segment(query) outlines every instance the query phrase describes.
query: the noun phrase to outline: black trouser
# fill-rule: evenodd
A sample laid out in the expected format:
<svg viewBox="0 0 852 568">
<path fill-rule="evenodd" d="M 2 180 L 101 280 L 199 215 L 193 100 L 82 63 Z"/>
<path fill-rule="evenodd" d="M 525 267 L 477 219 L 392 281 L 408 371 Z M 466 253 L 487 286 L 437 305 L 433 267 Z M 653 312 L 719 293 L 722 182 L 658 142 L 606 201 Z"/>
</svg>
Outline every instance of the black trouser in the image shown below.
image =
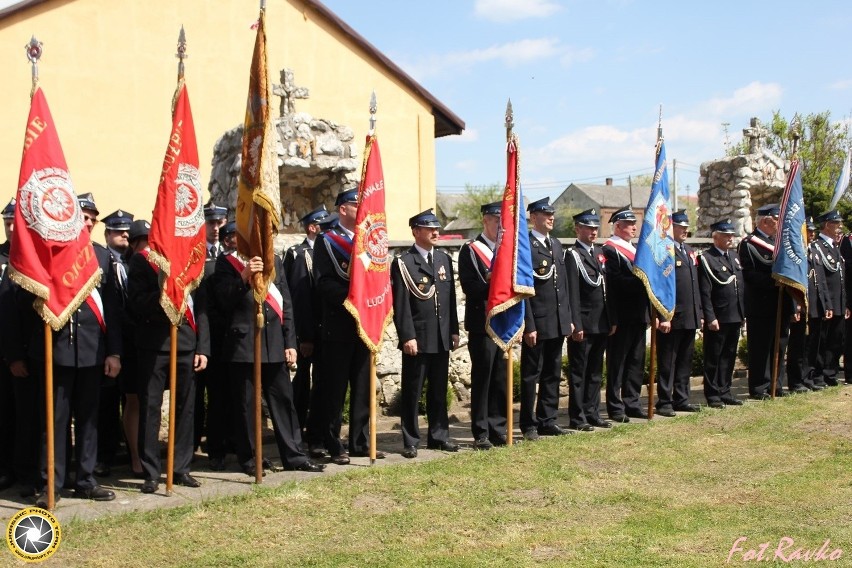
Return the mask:
<svg viewBox="0 0 852 568">
<path fill-rule="evenodd" d="M 272 423 L 280 458 L 286 467 L 295 468 L 308 460 L 301 448 L 301 434 L 293 402 L 292 387 L 288 368 L 284 362 L 277 363 L 262 363 L 261 368 L 261 386 Z M 256 445 L 255 432 L 254 367 L 254 363 L 230 363 L 230 370 L 233 380 L 242 386 L 238 402 L 237 433 L 236 440 L 238 460 L 243 467 L 253 465 Z"/>
<path fill-rule="evenodd" d="M 583 342 L 569 341 L 569 367 L 570 371 L 569 390 L 569 418 L 571 427 L 576 427 L 589 423 L 589 420 L 597 421 L 601 420 L 599 412 L 602 377 L 603 357 L 607 342 L 607 334 L 586 334 Z"/>
<path fill-rule="evenodd" d="M 292 381 L 293 399 L 294 405 L 301 430 L 307 427 L 308 414 L 310 405 L 312 362 L 313 357 L 303 357 L 299 351 L 297 359 L 297 369 Z"/>
<path fill-rule="evenodd" d="M 325 396 L 319 400 L 320 416 L 317 421 L 319 435 L 310 439 L 323 438 L 327 449 L 333 457 L 346 451 L 340 439 L 342 420 L 342 412 L 348 386 L 350 395 L 349 418 L 349 451 L 362 453 L 369 450 L 369 389 L 376 386 L 370 384 L 370 352 L 360 339 L 349 341 L 324 341 L 323 353 L 326 358 L 320 367 L 323 375 L 321 391 Z"/>
<path fill-rule="evenodd" d="M 14 396 L 14 427 L 9 434 L 14 437 L 14 474 L 20 484 L 29 487 L 37 487 L 41 485 L 41 476 L 40 465 L 42 436 L 45 426 L 45 410 L 43 370 L 38 364 L 27 361 L 30 376 L 21 378 L 17 377 L 10 377 Z M 64 445 L 66 439 L 54 438 Z"/>
<path fill-rule="evenodd" d="M 449 362 L 449 351 L 439 353 L 419 353 L 415 356 L 402 354 L 402 366 L 400 404 L 401 424 L 403 443 L 404 447 L 412 446 L 417 447 L 421 439 L 419 425 L 419 401 L 423 388 L 423 382 L 427 379 L 426 403 L 428 426 L 428 434 L 427 443 L 447 442 L 449 438 L 447 404 L 447 382 Z"/>
<path fill-rule="evenodd" d="M 797 388 L 813 386 L 812 374 L 809 359 L 809 349 L 810 339 L 806 333 L 808 326 L 813 326 L 814 322 L 809 322 L 803 317 L 798 321 L 791 322 L 787 349 L 786 370 L 788 389 L 792 391 Z"/>
<path fill-rule="evenodd" d="M 556 423 L 559 399 L 559 387 L 561 380 L 562 349 L 564 344 L 564 337 L 548 339 L 538 339 L 534 347 L 530 347 L 523 341 L 521 352 L 521 393 L 519 425 L 522 432 L 534 428 L 544 427 Z"/>
<path fill-rule="evenodd" d="M 775 351 L 776 319 L 774 315 L 770 317 L 757 317 L 751 316 L 747 318 L 747 340 L 749 357 L 748 370 L 749 395 L 754 396 L 760 396 L 770 392 L 772 379 L 773 357 Z M 781 393 L 785 372 L 785 362 L 784 357 L 789 337 L 789 317 L 781 315 L 782 319 L 780 328 L 779 359 L 776 389 L 776 394 Z"/>
<path fill-rule="evenodd" d="M 98 414 L 101 379 L 103 375 L 103 368 L 99 366 L 78 368 L 53 365 L 54 433 L 54 487 L 56 492 L 63 488 L 67 474 L 72 464 L 67 441 L 70 431 L 72 414 L 74 418 L 75 451 L 77 460 L 76 487 L 83 489 L 91 489 L 97 485 L 93 472 L 97 459 L 98 437 Z M 43 431 L 42 439 L 41 468 L 41 482 L 42 488 L 47 482 L 47 444 L 46 435 Z M 41 404 L 44 405 L 44 363 L 39 361 L 35 379 L 38 380 Z"/>
<path fill-rule="evenodd" d="M 624 415 L 626 411 L 639 412 L 643 410 L 639 401 L 643 380 L 647 325 L 643 323 L 618 324 L 615 334 L 608 337 L 607 356 L 606 404 L 608 413 L 611 418 Z"/>
<path fill-rule="evenodd" d="M 0 476 L 6 476 L 15 477 L 15 465 L 16 411 L 16 400 L 14 392 L 14 378 L 11 374 L 6 363 L 2 362 L 0 366 Z"/>
<path fill-rule="evenodd" d="M 719 331 L 711 331 L 705 325 L 704 334 L 704 392 L 707 402 L 718 402 L 732 397 L 731 390 L 732 380 L 741 326 L 741 321 L 732 323 L 721 323 Z"/>
<path fill-rule="evenodd" d="M 206 434 L 206 450 L 209 458 L 224 458 L 227 453 L 228 443 L 234 436 L 236 399 L 239 395 L 239 389 L 232 390 L 229 382 L 228 363 L 211 357 L 206 368 L 203 372 L 196 375 L 194 445 L 199 446 L 202 431 Z M 204 397 L 205 389 L 207 398 L 205 410 Z"/>
<path fill-rule="evenodd" d="M 690 390 L 690 381 L 695 339 L 695 329 L 674 329 L 667 333 L 657 333 L 657 360 L 658 370 L 657 389 L 658 399 L 656 405 L 657 410 L 681 407 L 689 404 Z"/>
<path fill-rule="evenodd" d="M 140 421 L 139 428 L 139 454 L 146 479 L 155 480 L 159 479 L 161 468 L 159 435 L 164 388 L 169 386 L 169 352 L 138 350 L 139 376 Z M 194 448 L 193 444 L 194 412 L 195 402 L 194 351 L 182 351 L 177 353 L 176 394 L 174 436 L 174 474 L 184 474 L 189 473 Z"/>
<path fill-rule="evenodd" d="M 844 347 L 843 333 L 844 329 L 844 317 L 841 311 L 841 315 L 835 315 L 829 320 L 821 319 L 819 333 L 819 350 L 816 355 L 814 369 L 815 383 L 818 377 L 819 384 L 836 384 L 839 367 L 839 359 Z"/>
<path fill-rule="evenodd" d="M 102 376 L 100 395 L 98 424 L 99 422 L 98 450 L 97 461 L 108 466 L 113 465 L 123 434 L 123 428 L 121 423 L 120 406 L 121 397 L 117 382 L 118 378 L 113 378 Z M 126 372 L 131 372 L 129 368 Z"/>
<path fill-rule="evenodd" d="M 468 346 L 471 362 L 471 429 L 474 440 L 485 438 L 493 440 L 506 437 L 507 421 L 506 387 L 507 389 L 506 362 L 503 352 L 492 339 L 483 333 L 470 333 L 468 337 Z"/>
</svg>

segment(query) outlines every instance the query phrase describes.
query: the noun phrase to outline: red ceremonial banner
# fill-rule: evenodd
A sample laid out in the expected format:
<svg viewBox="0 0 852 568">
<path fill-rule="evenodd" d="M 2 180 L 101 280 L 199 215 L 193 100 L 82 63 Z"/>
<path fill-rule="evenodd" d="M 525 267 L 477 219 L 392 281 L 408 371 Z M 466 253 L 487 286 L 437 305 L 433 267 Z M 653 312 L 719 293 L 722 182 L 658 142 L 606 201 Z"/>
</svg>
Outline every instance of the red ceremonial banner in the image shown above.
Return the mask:
<svg viewBox="0 0 852 568">
<path fill-rule="evenodd" d="M 40 87 L 33 92 L 27 124 L 16 200 L 15 227 L 11 237 L 10 266 L 9 274 L 13 281 L 37 296 L 34 308 L 53 330 L 61 329 L 72 314 L 100 282 L 101 273 L 88 232 L 84 228 L 83 214 L 76 197 L 55 126 L 46 100 Z"/>
<path fill-rule="evenodd" d="M 375 353 L 379 351 L 384 330 L 392 318 L 392 300 L 390 278 L 390 262 L 385 204 L 385 188 L 379 147 L 375 134 L 367 137 L 364 164 L 359 192 L 350 271 L 349 293 L 344 305 L 356 321 L 359 335 L 371 352 Z"/>
<path fill-rule="evenodd" d="M 203 202 L 195 131 L 187 89 L 184 82 L 180 81 L 176 91 L 172 128 L 164 159 L 149 236 L 150 253 L 149 258 L 166 276 L 161 281 L 162 290 L 160 303 L 172 324 L 178 326 L 187 310 L 187 298 L 201 281 L 206 253 L 204 229 Z"/>
</svg>

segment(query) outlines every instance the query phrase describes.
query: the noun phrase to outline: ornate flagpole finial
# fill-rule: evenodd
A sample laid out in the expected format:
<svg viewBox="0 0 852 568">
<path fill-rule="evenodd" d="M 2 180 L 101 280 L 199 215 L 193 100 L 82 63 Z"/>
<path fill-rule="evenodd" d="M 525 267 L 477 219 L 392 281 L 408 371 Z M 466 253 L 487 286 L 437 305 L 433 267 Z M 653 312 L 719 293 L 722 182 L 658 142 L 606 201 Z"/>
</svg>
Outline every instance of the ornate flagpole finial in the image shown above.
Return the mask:
<svg viewBox="0 0 852 568">
<path fill-rule="evenodd" d="M 43 51 L 43 43 L 39 41 L 33 35 L 31 40 L 25 47 L 27 57 L 32 66 L 32 79 L 33 91 L 38 83 L 38 63 Z"/>
<path fill-rule="evenodd" d="M 266 7 L 266 0 L 260 0 L 260 9 L 261 11 L 265 11 Z"/>
<path fill-rule="evenodd" d="M 658 140 L 662 138 L 662 104 L 659 105 L 658 126 Z"/>
<path fill-rule="evenodd" d="M 181 28 L 178 40 L 176 57 L 179 59 L 178 72 L 178 79 L 179 81 L 184 78 L 184 59 L 188 58 L 187 51 L 187 46 L 184 27 L 182 25 Z"/>
<path fill-rule="evenodd" d="M 369 128 L 371 136 L 375 129 L 376 121 L 377 105 L 377 101 L 375 91 L 373 91 L 371 95 L 369 108 L 370 116 L 370 126 Z"/>
<path fill-rule="evenodd" d="M 513 110 L 510 98 L 508 100 L 505 113 L 505 126 L 507 133 L 507 141 L 511 140 L 514 123 L 513 120 Z"/>
<path fill-rule="evenodd" d="M 801 120 L 797 112 L 794 117 L 790 124 L 789 135 L 793 142 L 793 146 L 792 159 L 797 159 L 797 154 L 798 144 L 801 137 Z"/>
</svg>

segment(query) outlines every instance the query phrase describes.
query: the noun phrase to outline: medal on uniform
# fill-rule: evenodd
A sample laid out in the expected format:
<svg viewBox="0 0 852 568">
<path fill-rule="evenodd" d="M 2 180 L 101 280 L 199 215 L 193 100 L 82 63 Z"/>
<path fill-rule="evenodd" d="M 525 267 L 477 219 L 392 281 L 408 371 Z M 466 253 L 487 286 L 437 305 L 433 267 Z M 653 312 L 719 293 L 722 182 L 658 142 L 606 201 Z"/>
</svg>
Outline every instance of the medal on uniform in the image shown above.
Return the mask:
<svg viewBox="0 0 852 568">
<path fill-rule="evenodd" d="M 344 261 L 344 262 L 341 263 L 341 269 L 346 270 L 348 269 L 348 263 Z"/>
<path fill-rule="evenodd" d="M 428 282 L 428 278 L 425 276 L 424 275 L 421 279 L 422 282 L 424 283 Z"/>
<path fill-rule="evenodd" d="M 541 266 L 546 267 L 548 263 L 547 260 L 542 260 L 541 265 Z"/>
<path fill-rule="evenodd" d="M 723 272 L 727 272 L 727 267 L 723 266 L 722 265 L 721 269 Z"/>
<path fill-rule="evenodd" d="M 682 265 L 682 261 L 678 260 L 676 262 L 676 266 L 679 267 L 683 266 Z"/>
<path fill-rule="evenodd" d="M 424 291 L 425 290 L 425 286 L 424 284 L 420 284 L 419 283 L 418 288 L 420 291 Z"/>
<path fill-rule="evenodd" d="M 445 266 L 441 265 L 438 271 L 438 276 L 440 280 L 445 281 L 447 277 L 446 278 L 446 273 Z"/>
</svg>

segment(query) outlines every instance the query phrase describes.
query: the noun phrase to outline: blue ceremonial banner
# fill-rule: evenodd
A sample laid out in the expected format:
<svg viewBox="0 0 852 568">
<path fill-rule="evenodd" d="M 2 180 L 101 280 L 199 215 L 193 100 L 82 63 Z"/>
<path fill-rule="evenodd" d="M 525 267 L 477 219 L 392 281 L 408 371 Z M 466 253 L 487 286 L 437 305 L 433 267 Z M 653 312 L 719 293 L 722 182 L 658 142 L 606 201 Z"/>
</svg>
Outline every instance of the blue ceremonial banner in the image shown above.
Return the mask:
<svg viewBox="0 0 852 568">
<path fill-rule="evenodd" d="M 508 145 L 507 154 L 507 181 L 503 196 L 501 212 L 501 226 L 492 266 L 489 294 L 486 309 L 486 330 L 488 334 L 503 351 L 507 351 L 515 343 L 519 341 L 524 329 L 524 298 L 535 296 L 530 245 L 526 218 L 521 193 L 519 175 L 518 140 L 514 135 Z"/>
<path fill-rule="evenodd" d="M 807 261 L 806 222 L 801 175 L 798 159 L 792 161 L 781 204 L 779 222 L 773 262 L 772 277 L 792 289 L 794 297 L 803 307 L 803 313 L 807 313 L 807 277 L 808 265 Z"/>
<path fill-rule="evenodd" d="M 674 312 L 676 283 L 674 265 L 674 242 L 669 233 L 671 222 L 670 198 L 665 148 L 662 136 L 659 136 L 655 170 L 650 196 L 645 212 L 639 240 L 636 249 L 633 272 L 644 284 L 650 300 L 653 306 L 665 321 L 671 321 Z"/>
</svg>

